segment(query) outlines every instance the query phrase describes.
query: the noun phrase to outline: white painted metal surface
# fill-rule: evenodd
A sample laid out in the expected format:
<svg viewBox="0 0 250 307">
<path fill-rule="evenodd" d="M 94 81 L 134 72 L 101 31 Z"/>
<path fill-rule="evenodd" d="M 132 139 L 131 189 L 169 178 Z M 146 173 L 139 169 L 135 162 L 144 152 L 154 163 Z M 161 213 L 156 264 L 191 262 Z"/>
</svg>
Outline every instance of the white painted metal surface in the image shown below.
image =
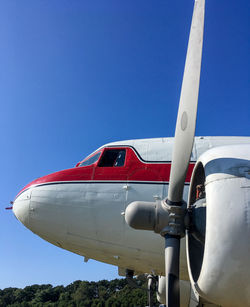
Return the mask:
<svg viewBox="0 0 250 307">
<path fill-rule="evenodd" d="M 250 254 L 250 179 L 250 145 L 239 145 L 237 146 L 227 146 L 215 148 L 202 155 L 199 160 L 204 166 L 206 178 L 206 191 L 207 219 L 205 247 L 201 270 L 197 281 L 192 279 L 193 286 L 199 295 L 216 304 L 227 307 L 250 306 L 250 268 L 249 264 Z M 190 275 L 192 276 L 190 265 L 189 267 Z"/>
<path fill-rule="evenodd" d="M 151 232 L 137 231 L 130 228 L 125 222 L 122 213 L 126 203 L 126 196 L 121 184 L 82 184 L 80 188 L 73 184 L 57 184 L 46 186 L 40 186 L 30 189 L 26 192 L 22 193 L 16 200 L 14 206 L 14 212 L 24 225 L 38 235 L 51 243 L 84 256 L 101 261 L 110 263 L 121 267 L 134 269 L 141 272 L 147 272 L 164 273 L 164 263 L 162 255 L 158 250 L 163 250 L 164 243 L 160 236 Z M 127 200 L 130 202 L 139 194 L 141 198 L 153 200 L 153 195 L 157 194 L 160 185 L 138 185 L 137 183 L 136 187 L 131 186 Z M 183 264 L 183 272 L 182 277 L 187 278 L 186 264 Z M 183 262 L 185 262 L 185 246 L 182 247 Z M 31 198 L 26 198 L 26 194 L 31 194 Z"/>
<path fill-rule="evenodd" d="M 195 132 L 199 90 L 203 40 L 205 7 L 205 0 L 196 0 L 195 2 L 191 27 L 185 65 L 184 75 L 183 78 L 176 125 L 172 160 L 172 164 L 170 176 L 170 182 L 168 195 L 168 199 L 173 202 L 178 202 L 182 201 L 183 188 L 193 146 Z"/>
<path fill-rule="evenodd" d="M 153 138 L 151 139 L 140 139 L 120 141 L 109 143 L 104 145 L 100 147 L 97 151 L 103 147 L 112 146 L 130 146 L 134 147 L 139 154 L 142 159 L 146 161 L 171 161 L 172 157 L 173 138 Z M 208 136 L 204 137 L 195 137 L 191 159 L 191 161 L 196 161 L 199 156 L 206 151 L 212 148 L 225 145 L 248 144 L 250 143 L 250 137 L 238 137 L 216 136 Z"/>
<path fill-rule="evenodd" d="M 92 183 L 84 184 L 58 184 L 31 188 L 19 196 L 15 201 L 13 209 L 16 216 L 24 225 L 38 235 L 51 243 L 78 254 L 123 268 L 130 268 L 140 272 L 154 272 L 161 275 L 164 271 L 164 256 L 158 251 L 163 250 L 164 241 L 159 236 L 149 231 L 133 230 L 126 225 L 122 214 L 127 204 L 135 200 L 153 201 L 156 194 L 163 199 L 167 194 L 167 185 L 129 184 L 129 190 L 123 190 L 124 184 Z M 149 139 L 110 143 L 109 145 L 129 145 L 134 146 L 141 156 L 145 158 L 145 153 L 140 149 L 148 147 L 147 158 L 153 160 L 164 156 L 168 145 L 171 153 L 170 139 Z M 212 145 L 250 142 L 250 138 L 211 138 L 196 138 L 195 145 L 202 152 L 202 143 L 206 140 Z M 188 279 L 185 252 L 185 241 L 182 239 L 181 256 L 181 279 Z M 184 192 L 184 199 L 187 200 L 188 186 L 186 186 Z M 144 146 L 146 141 L 149 146 Z M 194 158 L 196 149 L 194 149 Z"/>
</svg>

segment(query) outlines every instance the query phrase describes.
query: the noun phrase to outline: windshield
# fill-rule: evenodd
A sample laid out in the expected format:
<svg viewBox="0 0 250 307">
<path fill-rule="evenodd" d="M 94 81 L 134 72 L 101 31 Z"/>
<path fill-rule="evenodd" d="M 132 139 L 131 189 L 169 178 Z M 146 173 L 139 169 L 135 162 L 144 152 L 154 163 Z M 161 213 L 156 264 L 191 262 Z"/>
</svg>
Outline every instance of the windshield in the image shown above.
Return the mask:
<svg viewBox="0 0 250 307">
<path fill-rule="evenodd" d="M 94 164 L 99 158 L 101 154 L 101 152 L 99 152 L 90 157 L 85 159 L 84 161 L 79 164 L 79 166 L 88 166 Z"/>
</svg>

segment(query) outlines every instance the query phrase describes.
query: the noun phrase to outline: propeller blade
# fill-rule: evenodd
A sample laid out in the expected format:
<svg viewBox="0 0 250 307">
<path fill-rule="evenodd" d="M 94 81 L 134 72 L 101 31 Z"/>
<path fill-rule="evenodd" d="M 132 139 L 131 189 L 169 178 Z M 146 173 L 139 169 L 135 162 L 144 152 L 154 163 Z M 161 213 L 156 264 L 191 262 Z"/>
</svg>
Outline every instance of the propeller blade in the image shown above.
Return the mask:
<svg viewBox="0 0 250 307">
<path fill-rule="evenodd" d="M 204 18 L 205 0 L 196 0 L 195 3 L 190 34 L 183 79 L 180 99 L 177 119 L 173 152 L 173 156 L 170 177 L 170 181 L 168 193 L 168 199 L 173 202 L 178 202 L 182 201 L 183 190 L 188 167 L 192 150 L 195 131 L 196 120 L 198 99 L 202 51 L 203 40 Z"/>
<path fill-rule="evenodd" d="M 194 9 L 190 33 L 182 86 L 178 112 L 176 127 L 172 162 L 167 202 L 171 206 L 182 206 L 183 192 L 185 181 L 193 146 L 195 131 L 197 110 L 202 53 L 204 24 L 205 0 L 195 0 Z M 165 263 L 166 285 L 166 305 L 169 307 L 178 307 L 180 303 L 179 274 L 180 235 L 173 235 L 170 230 L 165 236 Z"/>
<path fill-rule="evenodd" d="M 179 307 L 180 305 L 180 297 L 179 276 L 179 266 L 180 244 L 180 238 L 176 238 L 175 236 L 167 235 L 165 237 L 165 261 L 166 283 L 166 306 L 171 307 Z"/>
</svg>

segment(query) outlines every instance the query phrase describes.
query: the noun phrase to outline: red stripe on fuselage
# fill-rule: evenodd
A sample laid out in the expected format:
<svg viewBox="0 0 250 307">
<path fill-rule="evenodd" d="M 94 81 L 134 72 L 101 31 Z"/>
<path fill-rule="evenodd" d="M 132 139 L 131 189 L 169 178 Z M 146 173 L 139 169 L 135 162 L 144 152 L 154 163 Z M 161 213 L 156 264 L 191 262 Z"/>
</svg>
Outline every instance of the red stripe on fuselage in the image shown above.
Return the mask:
<svg viewBox="0 0 250 307">
<path fill-rule="evenodd" d="M 146 162 L 141 160 L 132 148 L 126 148 L 126 159 L 124 167 L 98 167 L 98 161 L 94 164 L 89 166 L 77 167 L 60 171 L 44 176 L 33 181 L 27 185 L 20 191 L 18 195 L 31 186 L 49 183 L 88 181 L 126 181 L 159 182 L 169 182 L 171 163 L 169 162 Z M 189 183 L 195 163 L 190 163 L 186 178 L 186 183 Z"/>
</svg>

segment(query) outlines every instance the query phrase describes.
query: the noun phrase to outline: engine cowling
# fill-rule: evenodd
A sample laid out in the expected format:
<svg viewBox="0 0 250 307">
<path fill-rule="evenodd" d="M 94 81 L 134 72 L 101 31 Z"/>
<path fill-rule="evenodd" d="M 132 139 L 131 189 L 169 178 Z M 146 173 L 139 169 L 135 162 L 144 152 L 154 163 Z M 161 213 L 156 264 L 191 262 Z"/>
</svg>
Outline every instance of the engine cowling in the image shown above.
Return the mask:
<svg viewBox="0 0 250 307">
<path fill-rule="evenodd" d="M 217 305 L 227 307 L 246 306 L 250 306 L 250 159 L 250 145 L 239 145 L 235 146 L 228 146 L 213 148 L 202 155 L 197 162 L 193 172 L 190 188 L 188 207 L 191 213 L 191 220 L 193 225 L 187 233 L 187 248 L 188 266 L 191 284 L 197 295 Z"/>
</svg>

